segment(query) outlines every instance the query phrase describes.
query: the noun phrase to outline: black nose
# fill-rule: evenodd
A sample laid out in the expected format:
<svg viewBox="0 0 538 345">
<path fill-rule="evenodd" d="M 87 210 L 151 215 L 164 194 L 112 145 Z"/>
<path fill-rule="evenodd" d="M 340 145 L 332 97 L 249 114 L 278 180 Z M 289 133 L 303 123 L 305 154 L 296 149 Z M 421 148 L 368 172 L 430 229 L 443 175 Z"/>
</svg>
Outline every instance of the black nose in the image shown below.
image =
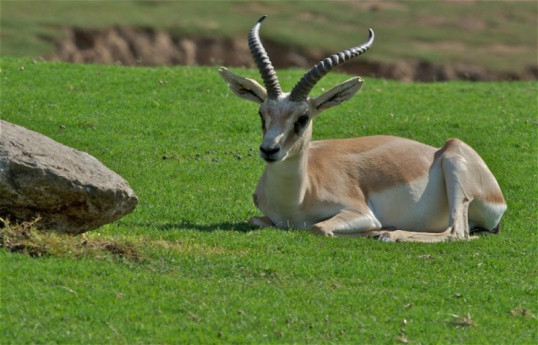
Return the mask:
<svg viewBox="0 0 538 345">
<path fill-rule="evenodd" d="M 281 149 L 278 147 L 268 147 L 260 146 L 260 151 L 266 155 L 269 156 L 278 152 Z"/>
</svg>

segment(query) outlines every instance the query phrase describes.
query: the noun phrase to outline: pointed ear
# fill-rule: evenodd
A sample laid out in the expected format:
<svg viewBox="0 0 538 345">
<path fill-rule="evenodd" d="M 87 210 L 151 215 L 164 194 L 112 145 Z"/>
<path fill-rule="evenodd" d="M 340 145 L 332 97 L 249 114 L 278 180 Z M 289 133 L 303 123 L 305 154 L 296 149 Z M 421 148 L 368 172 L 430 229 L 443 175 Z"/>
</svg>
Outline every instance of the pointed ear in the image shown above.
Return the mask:
<svg viewBox="0 0 538 345">
<path fill-rule="evenodd" d="M 330 90 L 315 98 L 312 98 L 311 101 L 312 106 L 319 112 L 330 108 L 350 99 L 363 85 L 363 81 L 358 77 L 354 77 L 338 85 Z"/>
<path fill-rule="evenodd" d="M 235 74 L 224 67 L 220 67 L 219 72 L 220 76 L 228 83 L 229 87 L 234 94 L 240 97 L 260 104 L 264 102 L 267 97 L 266 89 L 262 86 L 256 81 L 252 79 L 246 78 L 241 77 Z"/>
</svg>

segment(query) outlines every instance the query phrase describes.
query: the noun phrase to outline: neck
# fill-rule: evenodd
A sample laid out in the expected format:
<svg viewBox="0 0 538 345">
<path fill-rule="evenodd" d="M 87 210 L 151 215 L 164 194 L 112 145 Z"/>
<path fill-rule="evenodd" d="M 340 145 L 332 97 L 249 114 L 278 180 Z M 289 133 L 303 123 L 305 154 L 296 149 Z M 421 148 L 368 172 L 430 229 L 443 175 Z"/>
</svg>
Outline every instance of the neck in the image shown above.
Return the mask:
<svg viewBox="0 0 538 345">
<path fill-rule="evenodd" d="M 288 157 L 284 161 L 266 164 L 265 171 L 266 193 L 269 194 L 271 199 L 278 200 L 281 205 L 286 205 L 290 207 L 300 205 L 303 201 L 307 189 L 308 183 L 307 167 L 308 159 L 308 149 L 305 147 L 292 157 Z"/>
</svg>

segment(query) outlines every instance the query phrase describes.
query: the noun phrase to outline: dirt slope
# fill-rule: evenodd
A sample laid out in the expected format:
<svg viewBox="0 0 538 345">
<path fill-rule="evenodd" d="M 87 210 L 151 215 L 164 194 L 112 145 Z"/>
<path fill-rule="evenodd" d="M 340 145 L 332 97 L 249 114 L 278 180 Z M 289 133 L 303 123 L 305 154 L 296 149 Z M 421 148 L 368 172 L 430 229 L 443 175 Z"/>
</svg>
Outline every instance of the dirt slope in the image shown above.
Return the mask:
<svg viewBox="0 0 538 345">
<path fill-rule="evenodd" d="M 154 66 L 163 65 L 215 65 L 255 67 L 249 54 L 246 39 L 223 39 L 203 37 L 176 37 L 165 31 L 141 28 L 119 27 L 112 27 L 98 30 L 74 28 L 67 28 L 65 37 L 54 42 L 58 50 L 49 59 L 81 63 L 92 63 Z M 414 60 L 402 60 L 391 64 L 387 64 L 370 61 L 366 57 L 349 63 L 341 67 L 341 71 L 356 75 L 369 76 L 406 81 L 427 81 L 463 80 L 478 81 L 511 80 L 538 80 L 538 66 L 530 66 L 520 72 L 492 72 L 478 66 L 465 64 L 454 64 L 436 65 L 426 61 Z M 264 43 L 276 68 L 284 68 L 293 67 L 308 68 L 334 52 L 310 51 L 294 49 L 264 38 Z"/>
</svg>

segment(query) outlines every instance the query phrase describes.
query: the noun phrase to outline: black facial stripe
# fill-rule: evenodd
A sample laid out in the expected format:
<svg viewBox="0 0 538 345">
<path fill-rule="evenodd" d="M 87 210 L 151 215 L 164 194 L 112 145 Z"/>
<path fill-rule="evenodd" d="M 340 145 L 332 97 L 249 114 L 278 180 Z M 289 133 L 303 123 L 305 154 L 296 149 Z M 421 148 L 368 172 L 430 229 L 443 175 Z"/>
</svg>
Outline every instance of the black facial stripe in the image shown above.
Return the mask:
<svg viewBox="0 0 538 345">
<path fill-rule="evenodd" d="M 266 130 L 265 125 L 265 120 L 262 114 L 261 113 L 260 111 L 259 113 L 259 117 L 260 115 L 262 130 L 264 134 Z"/>
</svg>

